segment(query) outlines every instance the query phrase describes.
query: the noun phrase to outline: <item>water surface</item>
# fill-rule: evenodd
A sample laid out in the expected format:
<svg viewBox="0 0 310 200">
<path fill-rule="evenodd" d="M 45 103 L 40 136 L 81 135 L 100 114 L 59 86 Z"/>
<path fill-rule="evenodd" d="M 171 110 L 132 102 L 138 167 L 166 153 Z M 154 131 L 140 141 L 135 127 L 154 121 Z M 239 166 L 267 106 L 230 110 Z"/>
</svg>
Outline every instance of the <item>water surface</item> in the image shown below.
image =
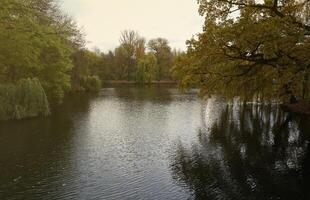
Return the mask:
<svg viewBox="0 0 310 200">
<path fill-rule="evenodd" d="M 309 122 L 296 117 L 284 124 L 286 117 L 276 106 L 227 106 L 223 100 L 214 98 L 203 102 L 197 97 L 196 90 L 181 95 L 177 89 L 166 87 L 139 88 L 131 87 L 104 88 L 98 96 L 77 95 L 66 100 L 65 104 L 54 112 L 52 117 L 45 119 L 34 119 L 17 122 L 0 123 L 0 199 L 14 200 L 19 199 L 159 199 L 293 199 L 309 199 L 310 169 Z"/>
</svg>

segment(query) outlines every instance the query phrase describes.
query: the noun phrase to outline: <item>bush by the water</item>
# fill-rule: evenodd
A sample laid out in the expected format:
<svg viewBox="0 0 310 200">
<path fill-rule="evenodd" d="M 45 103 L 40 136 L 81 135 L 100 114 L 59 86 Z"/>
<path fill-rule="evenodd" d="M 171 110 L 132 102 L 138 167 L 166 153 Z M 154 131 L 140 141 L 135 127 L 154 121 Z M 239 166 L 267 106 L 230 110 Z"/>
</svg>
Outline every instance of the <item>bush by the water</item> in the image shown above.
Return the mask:
<svg viewBox="0 0 310 200">
<path fill-rule="evenodd" d="M 16 84 L 12 84 L 0 85 L 0 120 L 4 120 L 19 119 L 34 117 L 41 116 L 48 116 L 50 113 L 49 104 L 45 92 L 40 83 L 38 79 L 23 79 Z"/>
<path fill-rule="evenodd" d="M 82 86 L 85 90 L 87 92 L 99 92 L 99 91 L 101 88 L 101 81 L 98 76 L 89 76 L 85 77 L 82 81 Z"/>
</svg>

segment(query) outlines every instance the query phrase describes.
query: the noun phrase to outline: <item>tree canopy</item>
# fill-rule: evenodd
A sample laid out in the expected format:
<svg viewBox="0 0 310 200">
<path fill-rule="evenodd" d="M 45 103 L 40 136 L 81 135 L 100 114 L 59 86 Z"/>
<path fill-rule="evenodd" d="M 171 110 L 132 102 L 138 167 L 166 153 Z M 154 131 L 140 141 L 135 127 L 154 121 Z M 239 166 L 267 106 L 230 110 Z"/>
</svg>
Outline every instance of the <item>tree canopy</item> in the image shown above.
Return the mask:
<svg viewBox="0 0 310 200">
<path fill-rule="evenodd" d="M 81 36 L 73 21 L 67 16 L 62 13 L 55 0 L 4 0 L 0 2 L 1 11 L 0 16 L 0 82 L 5 83 L 16 83 L 20 80 L 26 78 L 38 78 L 47 94 L 50 101 L 54 103 L 60 103 L 65 93 L 70 87 L 70 78 L 69 73 L 72 66 L 70 56 L 74 48 L 80 44 L 81 40 Z"/>
<path fill-rule="evenodd" d="M 243 97 L 244 99 L 251 100 L 255 97 L 261 100 L 287 100 L 293 97 L 299 99 L 309 98 L 310 40 L 309 11 L 309 2 L 305 1 L 285 0 L 286 1 L 274 0 L 258 1 L 236 0 L 198 0 L 200 7 L 199 11 L 201 15 L 205 16 L 205 25 L 202 33 L 188 41 L 188 51 L 174 68 L 175 74 L 182 79 L 181 83 L 186 86 L 193 84 L 202 88 L 205 93 L 212 94 L 220 94 L 229 97 Z"/>
<path fill-rule="evenodd" d="M 158 66 L 156 72 L 156 78 L 158 81 L 162 79 L 162 78 L 167 79 L 169 79 L 169 74 L 170 67 L 172 64 L 173 57 L 172 56 L 171 48 L 169 45 L 168 40 L 167 40 L 163 38 L 156 38 L 158 39 L 153 39 L 148 42 L 148 47 L 151 52 L 153 52 L 156 57 Z"/>
</svg>

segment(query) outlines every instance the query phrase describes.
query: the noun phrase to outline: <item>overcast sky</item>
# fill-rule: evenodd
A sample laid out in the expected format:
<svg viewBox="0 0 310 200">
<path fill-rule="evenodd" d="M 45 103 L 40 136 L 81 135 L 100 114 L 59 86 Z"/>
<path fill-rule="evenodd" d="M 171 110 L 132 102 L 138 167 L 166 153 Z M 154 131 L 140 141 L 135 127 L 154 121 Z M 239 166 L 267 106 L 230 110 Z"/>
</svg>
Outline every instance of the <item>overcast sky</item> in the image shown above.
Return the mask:
<svg viewBox="0 0 310 200">
<path fill-rule="evenodd" d="M 86 35 L 87 45 L 89 48 L 98 47 L 103 51 L 114 49 L 119 43 L 120 31 L 127 29 L 136 30 L 141 35 L 148 39 L 159 37 L 163 37 L 168 39 L 172 47 L 185 50 L 185 41 L 202 30 L 203 18 L 199 16 L 198 9 L 197 0 L 61 0 L 63 9 L 76 20 Z"/>
</svg>

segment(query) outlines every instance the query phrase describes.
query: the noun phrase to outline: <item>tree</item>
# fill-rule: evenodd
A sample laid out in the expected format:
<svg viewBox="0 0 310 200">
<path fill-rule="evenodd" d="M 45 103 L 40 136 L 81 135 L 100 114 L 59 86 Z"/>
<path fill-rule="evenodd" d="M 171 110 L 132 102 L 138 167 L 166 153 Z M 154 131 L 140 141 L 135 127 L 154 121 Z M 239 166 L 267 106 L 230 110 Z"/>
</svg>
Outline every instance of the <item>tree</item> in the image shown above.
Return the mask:
<svg viewBox="0 0 310 200">
<path fill-rule="evenodd" d="M 118 80 L 125 80 L 125 79 L 129 80 L 130 78 L 130 73 L 131 69 L 128 68 L 133 68 L 132 58 L 129 56 L 125 48 L 121 45 L 115 49 L 115 67 L 114 71 Z"/>
<path fill-rule="evenodd" d="M 146 55 L 140 59 L 138 61 L 136 69 L 136 74 L 135 79 L 137 83 L 142 84 L 150 84 L 154 79 L 156 74 L 155 73 L 157 63 L 156 58 L 152 53 Z"/>
<path fill-rule="evenodd" d="M 100 54 L 85 49 L 81 49 L 72 54 L 71 58 L 73 62 L 73 66 L 71 74 L 71 81 L 72 91 L 75 92 L 84 91 L 95 92 L 99 90 L 101 85 L 101 82 L 97 75 L 99 74 L 100 67 L 102 58 Z"/>
<path fill-rule="evenodd" d="M 140 35 L 136 32 L 131 30 L 126 30 L 122 32 L 120 40 L 121 45 L 120 46 L 118 50 L 119 50 L 121 54 L 124 58 L 124 64 L 123 62 L 122 67 L 123 65 L 127 74 L 127 80 L 131 80 L 134 72 L 134 67 L 138 58 L 143 56 L 145 52 L 145 39 L 139 36 Z"/>
<path fill-rule="evenodd" d="M 153 39 L 148 42 L 148 47 L 151 52 L 153 52 L 156 57 L 157 61 L 157 68 L 156 77 L 157 81 L 159 81 L 163 79 L 167 79 L 171 77 L 167 76 L 169 73 L 170 68 L 172 65 L 172 54 L 171 49 L 167 40 L 163 38 L 156 38 L 158 39 Z"/>
<path fill-rule="evenodd" d="M 156 77 L 160 77 L 159 80 L 167 79 L 171 78 L 170 73 L 171 75 L 170 69 L 174 61 L 174 57 L 178 56 L 180 52 L 176 51 L 175 49 L 172 53 L 167 40 L 163 39 L 154 40 L 153 50 L 147 53 L 146 52 L 146 40 L 142 37 L 135 31 L 128 30 L 122 32 L 120 39 L 120 44 L 114 51 L 110 51 L 107 53 L 103 53 L 98 50 L 92 54 L 97 56 L 96 61 L 94 65 L 96 67 L 91 67 L 92 70 L 91 75 L 98 75 L 101 81 L 117 80 L 121 80 L 136 81 L 140 82 L 140 78 L 144 76 L 144 70 L 145 62 L 147 63 L 154 58 L 150 58 L 154 56 L 156 61 L 155 66 L 151 65 L 155 68 L 155 75 L 152 75 L 152 80 L 159 79 Z M 80 66 L 86 66 L 80 61 L 76 61 L 74 65 Z M 157 63 L 157 58 L 162 59 L 158 62 Z M 158 63 L 160 64 L 160 68 L 158 67 Z M 74 80 L 74 72 L 72 77 Z M 76 71 L 74 66 L 73 71 Z M 75 73 L 80 75 L 80 72 Z M 83 69 L 87 68 L 82 67 Z"/>
<path fill-rule="evenodd" d="M 82 82 L 81 84 L 83 88 L 86 92 L 95 93 L 99 92 L 101 88 L 101 81 L 98 76 L 90 75 L 91 76 L 83 77 Z"/>
<path fill-rule="evenodd" d="M 290 99 L 304 99 L 309 97 L 310 41 L 309 42 L 310 26 L 308 25 L 309 9 L 309 1 L 297 1 L 291 0 L 287 1 L 271 0 L 266 1 L 224 0 L 199 0 L 200 8 L 200 14 L 205 16 L 205 24 L 203 33 L 199 34 L 197 39 L 188 40 L 188 51 L 187 60 L 191 61 L 191 65 L 174 68 L 180 71 L 179 74 L 183 74 L 183 82 L 186 78 L 190 82 L 194 80 L 195 84 L 202 88 L 205 93 L 212 94 L 221 94 L 230 97 L 240 96 L 251 101 L 255 97 L 259 100 L 264 100 L 268 99 L 272 100 L 279 99 L 286 101 Z"/>
<path fill-rule="evenodd" d="M 60 103 L 64 95 L 70 88 L 70 77 L 71 63 L 70 56 L 73 49 L 81 45 L 81 35 L 72 20 L 61 12 L 55 0 L 4 0 L 0 2 L 0 75 L 2 84 L 10 83 L 14 84 L 23 79 L 37 77 L 42 85 L 47 95 L 50 102 L 56 104 Z"/>
</svg>

